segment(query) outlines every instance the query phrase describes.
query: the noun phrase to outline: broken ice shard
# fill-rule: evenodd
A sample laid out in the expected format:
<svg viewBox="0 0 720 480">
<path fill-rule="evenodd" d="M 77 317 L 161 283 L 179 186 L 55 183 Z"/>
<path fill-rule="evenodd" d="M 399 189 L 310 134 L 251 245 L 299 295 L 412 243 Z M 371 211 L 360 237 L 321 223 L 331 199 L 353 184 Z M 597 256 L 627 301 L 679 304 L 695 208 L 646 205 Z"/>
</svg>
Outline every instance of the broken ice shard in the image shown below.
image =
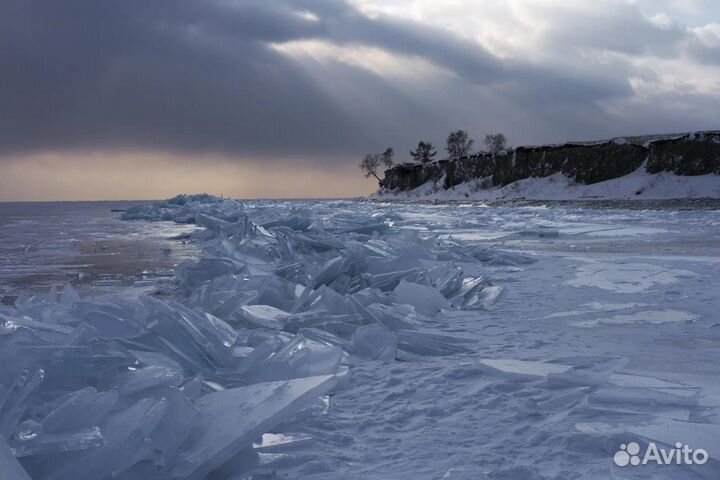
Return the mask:
<svg viewBox="0 0 720 480">
<path fill-rule="evenodd" d="M 0 471 L 3 479 L 12 480 L 32 480 L 31 478 L 23 468 L 16 458 L 11 449 L 1 434 L 0 437 Z"/>
<path fill-rule="evenodd" d="M 528 378 L 547 377 L 551 375 L 566 374 L 572 370 L 571 366 L 559 364 L 533 361 L 525 361 L 514 359 L 484 359 L 479 362 L 488 372 L 515 377 Z"/>
<path fill-rule="evenodd" d="M 201 479 L 211 471 L 221 465 L 246 446 L 250 446 L 254 440 L 280 422 L 292 416 L 320 396 L 330 391 L 336 384 L 335 376 L 327 375 L 276 382 L 263 383 L 211 393 L 201 398 L 197 404 L 199 411 L 206 420 L 200 432 L 194 437 L 192 445 L 184 452 L 180 461 L 172 470 L 171 477 L 191 480 Z"/>
<path fill-rule="evenodd" d="M 378 360 L 391 361 L 395 359 L 397 347 L 397 341 L 394 334 L 380 324 L 359 327 L 353 335 L 351 345 L 351 352 L 363 358 L 373 360 Z"/>
<path fill-rule="evenodd" d="M 38 388 L 42 382 L 45 376 L 45 372 L 41 369 L 31 372 L 32 370 L 25 368 L 17 377 L 8 390 L 4 393 L 0 407 L 0 436 L 9 437 L 14 432 L 28 406 L 27 402 L 29 398 Z"/>
<path fill-rule="evenodd" d="M 431 317 L 437 315 L 441 310 L 450 308 L 450 303 L 439 291 L 432 287 L 408 282 L 403 280 L 394 290 L 394 294 L 397 302 L 401 304 L 408 304 L 413 306 L 418 313 Z"/>
<path fill-rule="evenodd" d="M 100 428 L 97 426 L 77 431 L 58 433 L 44 433 L 40 424 L 35 424 L 39 427 L 39 431 L 28 431 L 26 427 L 20 426 L 16 435 L 16 439 L 12 442 L 11 446 L 13 454 L 18 458 L 22 457 L 44 455 L 85 450 L 100 447 L 103 443 L 103 437 Z"/>
</svg>

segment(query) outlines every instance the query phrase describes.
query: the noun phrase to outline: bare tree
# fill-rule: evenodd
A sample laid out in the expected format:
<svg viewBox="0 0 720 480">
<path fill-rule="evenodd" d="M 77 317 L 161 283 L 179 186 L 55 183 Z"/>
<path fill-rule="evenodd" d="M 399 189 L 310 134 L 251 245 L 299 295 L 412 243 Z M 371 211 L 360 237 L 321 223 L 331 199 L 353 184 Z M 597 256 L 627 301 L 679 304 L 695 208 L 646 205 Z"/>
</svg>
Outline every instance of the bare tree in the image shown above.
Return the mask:
<svg viewBox="0 0 720 480">
<path fill-rule="evenodd" d="M 430 142 L 420 141 L 415 151 L 409 151 L 414 160 L 424 164 L 430 162 L 437 153 L 437 151 L 434 147 Z"/>
<path fill-rule="evenodd" d="M 388 147 L 383 153 L 381 157 L 382 163 L 388 168 L 392 167 L 394 162 L 393 160 L 394 156 L 394 151 L 392 147 Z"/>
<path fill-rule="evenodd" d="M 458 130 L 453 132 L 448 136 L 446 150 L 448 152 L 450 160 L 456 160 L 460 158 L 468 156 L 470 154 L 474 140 L 470 139 L 468 133 L 463 130 Z"/>
<path fill-rule="evenodd" d="M 394 152 L 393 148 L 389 147 L 382 154 L 376 153 L 366 155 L 359 165 L 359 167 L 367 179 L 371 176 L 376 178 L 382 187 L 383 182 L 378 175 L 378 169 L 382 166 L 389 168 L 393 166 L 393 162 Z"/>
<path fill-rule="evenodd" d="M 484 143 L 488 152 L 494 155 L 505 153 L 508 150 L 507 139 L 503 133 L 496 134 L 486 135 Z"/>
<path fill-rule="evenodd" d="M 366 178 L 373 176 L 382 184 L 382 180 L 377 176 L 377 171 L 380 166 L 382 162 L 382 155 L 378 154 L 367 154 L 364 158 L 359 165 L 359 167 L 364 174 Z"/>
</svg>

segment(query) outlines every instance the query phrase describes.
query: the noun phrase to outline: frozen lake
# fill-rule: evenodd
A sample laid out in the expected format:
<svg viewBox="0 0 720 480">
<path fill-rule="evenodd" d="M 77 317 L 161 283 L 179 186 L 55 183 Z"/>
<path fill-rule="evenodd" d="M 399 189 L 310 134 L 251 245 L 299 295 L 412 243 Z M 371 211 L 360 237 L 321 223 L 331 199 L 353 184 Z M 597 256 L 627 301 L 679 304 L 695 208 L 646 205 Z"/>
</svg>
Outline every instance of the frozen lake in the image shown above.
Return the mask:
<svg viewBox="0 0 720 480">
<path fill-rule="evenodd" d="M 193 246 L 170 238 L 196 230 L 192 226 L 169 223 L 148 224 L 143 222 L 125 222 L 120 220 L 120 213 L 112 210 L 122 210 L 139 202 L 40 202 L 36 203 L 0 203 L 0 297 L 10 303 L 19 292 L 44 290 L 70 282 L 84 292 L 112 291 L 113 287 L 137 287 L 139 291 L 161 279 L 172 277 L 174 265 L 185 259 L 194 257 L 197 252 Z"/>
<path fill-rule="evenodd" d="M 223 442 L 251 428 L 227 413 L 238 404 L 271 426 L 261 432 L 270 434 L 220 469 L 213 478 L 242 478 L 252 472 L 261 478 L 440 479 L 716 479 L 720 468 L 720 210 L 602 208 L 564 204 L 502 205 L 459 204 L 445 205 L 343 201 L 249 202 L 201 205 L 171 205 L 141 213 L 149 218 L 187 218 L 187 212 L 201 212 L 197 219 L 209 229 L 184 248 L 166 238 L 191 228 L 166 222 L 118 221 L 105 203 L 57 220 L 51 213 L 32 224 L 16 217 L 4 226 L 3 281 L 14 289 L 72 279 L 92 262 L 92 275 L 111 273 L 133 278 L 140 271 L 168 271 L 177 260 L 201 254 L 205 262 L 181 273 L 185 293 L 178 293 L 180 305 L 143 304 L 142 309 L 154 313 L 120 329 L 87 315 L 82 318 L 110 338 L 120 337 L 142 368 L 130 367 L 139 380 L 123 376 L 97 383 L 98 391 L 115 383 L 133 401 L 159 402 L 156 389 L 178 386 L 210 418 L 217 418 L 197 445 L 188 446 L 181 467 L 206 472 L 228 459 Z M 629 442 L 673 448 L 677 442 L 709 453 L 704 465 L 646 465 L 623 468 L 612 459 Z M 199 323 L 190 342 L 166 329 L 173 309 Z M 139 463 L 126 472 L 165 478 L 187 478 L 161 464 Z M 87 454 L 90 459 L 152 454 L 126 451 L 119 440 Z M 60 301 L 56 337 L 75 324 L 65 316 L 75 301 L 70 294 Z M 285 396 L 308 407 L 299 416 L 280 415 Z M 206 332 L 201 312 L 210 312 L 229 324 Z M 43 478 L 44 463 L 29 456 L 22 463 Z M 150 432 L 148 441 L 163 445 L 169 435 Z M 306 396 L 320 391 L 332 393 L 316 403 Z M 209 459 L 203 441 L 223 452 Z M 271 388 L 264 381 L 305 381 Z M 147 265 L 129 252 L 151 252 Z M 20 310 L 36 316 L 39 307 L 29 303 Z M 109 246 L 96 252 L 72 243 Z M 462 271 L 463 286 L 452 283 L 456 271 Z M 145 425 L 140 414 L 123 421 Z M 105 261 L 106 249 L 122 260 Z M 158 344 L 153 335 L 166 339 L 172 348 Z M 329 372 L 338 387 L 325 386 Z M 221 367 L 195 367 L 200 361 Z M 242 388 L 257 388 L 246 398 Z M 177 452 L 177 446 L 155 448 Z"/>
</svg>

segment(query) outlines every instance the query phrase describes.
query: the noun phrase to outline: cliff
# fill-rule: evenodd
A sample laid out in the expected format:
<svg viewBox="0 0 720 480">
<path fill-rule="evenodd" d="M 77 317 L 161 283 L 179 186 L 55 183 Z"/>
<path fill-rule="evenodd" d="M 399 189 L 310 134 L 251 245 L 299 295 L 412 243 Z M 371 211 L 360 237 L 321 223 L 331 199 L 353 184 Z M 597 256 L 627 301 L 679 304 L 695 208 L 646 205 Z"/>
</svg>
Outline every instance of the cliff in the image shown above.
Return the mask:
<svg viewBox="0 0 720 480">
<path fill-rule="evenodd" d="M 643 166 L 648 174 L 667 172 L 683 176 L 696 176 L 710 174 L 720 174 L 720 131 L 707 131 L 688 134 L 617 138 L 605 141 L 531 147 L 519 147 L 505 154 L 495 155 L 481 153 L 456 160 L 441 160 L 422 165 L 418 164 L 399 164 L 386 171 L 382 190 L 400 192 L 412 190 L 429 182 L 437 182 L 444 190 L 477 179 L 486 179 L 487 187 L 502 187 L 520 180 L 561 174 L 577 184 L 589 185 L 626 176 L 636 171 Z"/>
</svg>

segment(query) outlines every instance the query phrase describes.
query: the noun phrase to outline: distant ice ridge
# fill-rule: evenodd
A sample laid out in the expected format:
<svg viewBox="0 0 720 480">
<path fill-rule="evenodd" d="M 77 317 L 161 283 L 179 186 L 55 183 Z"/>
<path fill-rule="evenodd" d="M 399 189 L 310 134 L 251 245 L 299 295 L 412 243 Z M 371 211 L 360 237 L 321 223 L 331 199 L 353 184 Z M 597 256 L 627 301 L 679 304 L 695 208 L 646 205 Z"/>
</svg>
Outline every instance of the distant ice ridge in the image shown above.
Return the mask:
<svg viewBox="0 0 720 480">
<path fill-rule="evenodd" d="M 482 261 L 502 262 L 503 253 L 469 249 L 460 242 L 393 228 L 393 215 L 360 216 L 338 210 L 322 217 L 278 203 L 249 208 L 236 201 L 204 195 L 176 197 L 165 202 L 131 208 L 124 218 L 198 223 L 206 229 L 193 235 L 205 253 L 199 261 L 183 263 L 178 269 L 178 294 L 173 300 L 105 298 L 98 300 L 82 299 L 70 286 L 44 295 L 19 298 L 14 307 L 0 306 L 0 476 L 15 479 L 162 479 L 243 478 L 258 467 L 261 435 L 284 432 L 298 415 L 320 415 L 330 407 L 329 395 L 349 381 L 351 366 L 358 362 L 408 360 L 467 352 L 466 340 L 430 332 L 444 309 L 490 309 L 502 291 L 484 276 Z"/>
</svg>

